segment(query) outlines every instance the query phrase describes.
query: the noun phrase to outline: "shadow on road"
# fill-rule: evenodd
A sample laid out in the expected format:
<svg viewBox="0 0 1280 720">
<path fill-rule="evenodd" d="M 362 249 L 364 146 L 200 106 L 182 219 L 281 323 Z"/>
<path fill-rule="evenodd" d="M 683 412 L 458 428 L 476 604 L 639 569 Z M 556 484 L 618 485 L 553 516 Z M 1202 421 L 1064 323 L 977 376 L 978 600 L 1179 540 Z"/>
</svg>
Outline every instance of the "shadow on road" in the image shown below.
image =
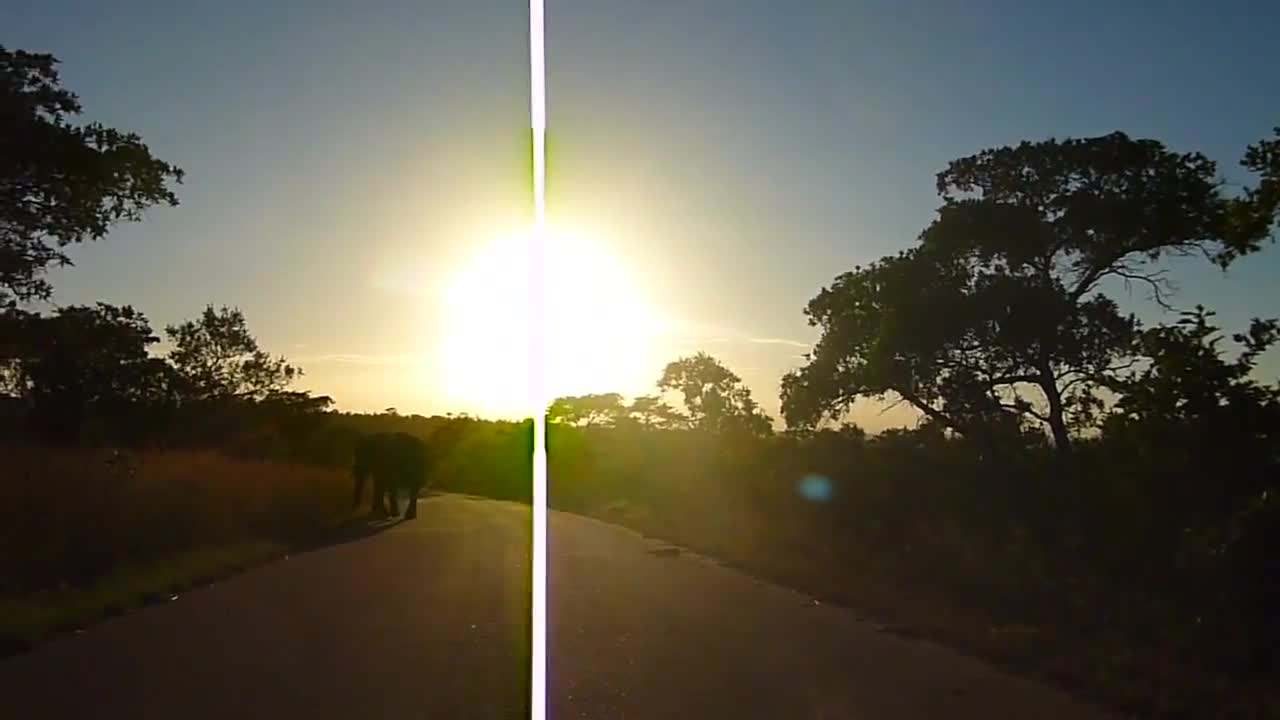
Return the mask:
<svg viewBox="0 0 1280 720">
<path fill-rule="evenodd" d="M 290 554 L 298 554 L 365 539 L 381 533 L 407 521 L 401 517 L 396 517 L 377 520 L 365 517 L 353 519 L 345 524 L 324 533 L 310 540 L 298 543 L 291 549 Z"/>
</svg>

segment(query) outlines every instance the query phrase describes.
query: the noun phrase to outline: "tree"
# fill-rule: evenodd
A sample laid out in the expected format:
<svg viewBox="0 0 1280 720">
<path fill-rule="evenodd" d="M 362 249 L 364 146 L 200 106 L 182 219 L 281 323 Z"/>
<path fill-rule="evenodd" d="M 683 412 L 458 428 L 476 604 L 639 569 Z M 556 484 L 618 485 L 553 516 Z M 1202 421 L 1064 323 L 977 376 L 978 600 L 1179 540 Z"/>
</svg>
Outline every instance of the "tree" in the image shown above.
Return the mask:
<svg viewBox="0 0 1280 720">
<path fill-rule="evenodd" d="M 210 304 L 197 319 L 166 327 L 166 333 L 175 346 L 168 357 L 183 380 L 183 397 L 195 400 L 260 400 L 283 391 L 302 374 L 301 370 L 288 364 L 283 357 L 274 358 L 260 349 L 256 340 L 250 332 L 243 314 L 239 309 L 224 307 L 216 310 Z"/>
<path fill-rule="evenodd" d="M 181 183 L 183 170 L 154 158 L 138 136 L 95 124 L 75 125 L 68 120 L 82 111 L 77 96 L 61 87 L 54 56 L 9 50 L 0 45 L 0 310 L 31 299 L 48 299 L 53 289 L 42 276 L 50 266 L 72 264 L 63 249 L 68 245 L 102 238 L 115 222 L 138 220 L 146 209 L 157 204 L 176 206 L 179 202 L 167 183 Z"/>
<path fill-rule="evenodd" d="M 1280 387 L 1260 383 L 1252 376 L 1260 356 L 1280 339 L 1280 321 L 1254 319 L 1247 332 L 1233 334 L 1233 340 L 1243 348 L 1234 359 L 1228 359 L 1221 347 L 1222 332 L 1210 323 L 1213 314 L 1199 305 L 1173 325 L 1154 327 L 1140 334 L 1138 349 L 1143 365 L 1108 385 L 1119 396 L 1104 425 L 1105 435 L 1128 443 L 1150 463 L 1169 461 L 1177 474 L 1192 474 L 1194 488 L 1164 488 L 1165 492 L 1177 491 L 1188 507 L 1210 512 L 1235 509 L 1274 482 L 1275 473 L 1280 467 Z"/>
<path fill-rule="evenodd" d="M 635 398 L 626 411 L 629 419 L 644 428 L 671 427 L 679 427 L 687 424 L 688 419 L 660 398 L 653 395 L 643 395 Z"/>
<path fill-rule="evenodd" d="M 1110 388 L 1120 394 L 1111 417 L 1139 424 L 1193 423 L 1206 432 L 1227 415 L 1244 416 L 1241 429 L 1249 428 L 1258 433 L 1279 431 L 1280 389 L 1260 383 L 1252 375 L 1260 356 L 1280 339 L 1280 323 L 1275 319 L 1253 319 L 1247 332 L 1234 334 L 1231 338 L 1243 348 L 1234 360 L 1226 359 L 1220 345 L 1223 339 L 1221 331 L 1208 321 L 1216 314 L 1198 305 L 1194 310 L 1181 313 L 1182 317 L 1175 325 L 1162 325 L 1143 331 L 1138 340 L 1139 353 L 1148 361 L 1146 365 L 1111 383 Z"/>
<path fill-rule="evenodd" d="M 547 413 L 548 421 L 580 426 L 612 426 L 626 416 L 626 408 L 619 393 L 606 393 L 561 397 L 554 400 L 549 407 Z"/>
<path fill-rule="evenodd" d="M 1242 196 L 1231 201 L 1227 221 L 1230 245 L 1218 261 L 1224 266 L 1234 258 L 1260 249 L 1261 240 L 1270 236 L 1271 228 L 1280 216 L 1280 126 L 1275 126 L 1272 138 L 1260 141 L 1248 147 L 1240 165 L 1251 172 L 1259 175 L 1259 182 L 1255 187 L 1245 189 Z"/>
<path fill-rule="evenodd" d="M 678 392 L 682 397 L 690 421 L 695 427 L 713 432 L 740 431 L 762 436 L 772 434 L 772 423 L 751 396 L 750 390 L 739 377 L 713 357 L 704 351 L 694 355 L 677 359 L 666 366 L 658 384 L 660 390 Z"/>
<path fill-rule="evenodd" d="M 5 373 L 9 392 L 28 399 L 35 424 L 47 435 L 64 440 L 76 440 L 85 421 L 91 417 L 114 417 L 118 420 L 136 409 L 161 403 L 170 397 L 172 375 L 166 363 L 149 355 L 148 347 L 158 341 L 144 315 L 128 306 L 120 307 L 99 303 L 94 306 L 71 306 L 58 309 L 52 316 L 11 313 L 11 319 L 21 318 L 19 351 L 7 360 Z"/>
<path fill-rule="evenodd" d="M 1169 288 L 1156 262 L 1167 256 L 1202 255 L 1222 265 L 1259 248 L 1270 232 L 1276 212 L 1277 149 L 1269 140 L 1250 149 L 1244 165 L 1263 174 L 1262 184 L 1238 198 L 1227 197 L 1215 177 L 1215 165 L 1199 153 L 1177 154 L 1157 142 L 1115 133 L 1097 138 L 1029 143 L 990 150 L 952 162 L 938 177 L 937 188 L 944 201 L 934 222 L 920 235 L 917 247 L 839 276 L 805 308 L 810 324 L 821 328 L 823 335 L 803 367 L 783 378 L 783 405 L 788 424 L 810 425 L 843 414 L 858 397 L 892 397 L 911 404 L 932 421 L 962 434 L 981 434 L 1011 413 L 1049 428 L 1060 453 L 1070 451 L 1072 426 L 1090 424 L 1099 409 L 1096 389 L 1132 363 L 1128 352 L 1138 327 L 1100 287 L 1110 279 L 1147 286 L 1156 302 L 1166 304 Z"/>
</svg>

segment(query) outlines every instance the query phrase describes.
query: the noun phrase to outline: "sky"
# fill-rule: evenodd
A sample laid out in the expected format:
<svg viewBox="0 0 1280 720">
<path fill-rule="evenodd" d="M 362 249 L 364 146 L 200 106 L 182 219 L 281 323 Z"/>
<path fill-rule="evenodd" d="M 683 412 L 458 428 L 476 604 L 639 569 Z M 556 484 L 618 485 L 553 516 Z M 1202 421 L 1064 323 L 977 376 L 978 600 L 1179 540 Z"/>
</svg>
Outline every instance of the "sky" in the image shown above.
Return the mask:
<svg viewBox="0 0 1280 720">
<path fill-rule="evenodd" d="M 938 205 L 933 177 L 949 161 L 992 146 L 1121 130 L 1214 158 L 1227 181 L 1248 181 L 1237 164 L 1244 148 L 1280 125 L 1279 4 L 1258 2 L 1165 2 L 1157 14 L 1137 2 L 909 2 L 704 0 L 547 0 L 549 217 L 568 239 L 558 258 L 557 391 L 649 393 L 665 362 L 700 349 L 710 352 L 743 377 L 766 410 L 777 415 L 778 382 L 817 337 L 802 313 L 806 302 L 840 273 L 911 245 Z M 156 328 L 194 316 L 207 304 L 240 306 L 263 347 L 305 369 L 302 387 L 333 396 L 342 409 L 501 415 L 524 370 L 511 341 L 523 328 L 520 292 L 503 285 L 519 267 L 514 240 L 529 221 L 527 4 L 508 0 L 321 4 L 313 2 L 0 2 L 0 44 L 58 55 L 65 85 L 80 94 L 88 119 L 140 133 L 156 155 L 187 170 L 179 209 L 155 209 L 143 223 L 120 226 L 104 241 L 72 250 L 76 267 L 53 273 L 57 303 L 109 302 L 139 307 Z M 1273 247 L 1222 272 L 1189 262 L 1174 267 L 1178 304 L 1204 303 L 1232 330 L 1252 317 L 1280 315 L 1280 250 Z M 871 430 L 904 418 L 866 406 L 855 419 Z M 1167 320 L 1137 292 L 1123 303 L 1149 321 Z M 1274 379 L 1280 363 L 1272 352 L 1262 371 Z"/>
</svg>

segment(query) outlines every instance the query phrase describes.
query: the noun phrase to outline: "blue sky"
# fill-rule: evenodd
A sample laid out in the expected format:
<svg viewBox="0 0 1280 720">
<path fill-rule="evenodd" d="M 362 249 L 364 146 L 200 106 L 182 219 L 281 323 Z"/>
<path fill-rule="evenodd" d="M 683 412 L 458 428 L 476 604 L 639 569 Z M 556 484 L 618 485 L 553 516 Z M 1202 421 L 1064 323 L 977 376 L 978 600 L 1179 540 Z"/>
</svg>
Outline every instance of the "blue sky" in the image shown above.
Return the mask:
<svg viewBox="0 0 1280 720">
<path fill-rule="evenodd" d="M 814 336 L 801 315 L 805 302 L 839 272 L 909 245 L 932 217 L 934 174 L 953 158 L 1024 139 L 1102 134 L 1118 129 L 1210 155 L 1228 180 L 1245 180 L 1236 164 L 1244 147 L 1280 124 L 1279 5 L 1259 2 L 1166 2 L 1156 12 L 1140 3 L 973 2 L 969 3 L 547 0 L 552 214 L 593 231 L 640 281 L 643 293 L 673 324 L 654 362 L 700 347 L 719 356 L 748 380 L 767 409 L 776 409 L 777 380 Z M 526 209 L 527 5 L 503 0 L 348 3 L 333 9 L 302 2 L 193 4 L 122 2 L 96 5 L 50 1 L 3 4 L 0 42 L 62 58 L 64 82 L 81 96 L 91 119 L 140 132 L 156 153 L 189 171 L 180 209 L 161 211 L 73 254 L 78 267 L 55 274 L 58 302 L 127 301 L 147 312 L 156 326 L 194 315 L 206 302 L 240 305 L 266 348 L 297 358 L 312 386 L 350 408 L 443 411 L 440 373 L 433 292 L 479 241 L 524 221 Z M 1214 307 L 1229 328 L 1257 315 L 1280 315 L 1280 251 L 1272 248 L 1223 274 L 1202 266 L 1178 266 L 1179 302 Z M 1159 318 L 1136 295 L 1133 307 L 1147 318 Z"/>
</svg>

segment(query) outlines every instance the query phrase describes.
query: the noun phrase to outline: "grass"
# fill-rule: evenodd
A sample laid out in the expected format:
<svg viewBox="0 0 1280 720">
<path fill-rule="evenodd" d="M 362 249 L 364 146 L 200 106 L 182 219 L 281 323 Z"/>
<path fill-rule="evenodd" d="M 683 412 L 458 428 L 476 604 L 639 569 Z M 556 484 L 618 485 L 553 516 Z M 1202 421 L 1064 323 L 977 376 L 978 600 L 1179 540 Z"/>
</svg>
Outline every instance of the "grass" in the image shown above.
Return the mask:
<svg viewBox="0 0 1280 720">
<path fill-rule="evenodd" d="M 278 542 L 247 541 L 225 545 L 193 549 L 162 559 L 123 567 L 99 578 L 87 586 L 54 588 L 18 596 L 0 597 L 0 656 L 24 650 L 59 633 L 82 627 L 95 621 L 168 599 L 188 589 L 222 578 L 235 571 L 283 555 L 289 547 Z"/>
<path fill-rule="evenodd" d="M 209 451 L 147 452 L 123 455 L 112 451 L 61 449 L 26 446 L 0 452 L 0 654 L 18 651 L 57 632 L 127 610 L 335 533 L 351 519 L 350 478 L 343 469 L 233 458 Z"/>
</svg>

